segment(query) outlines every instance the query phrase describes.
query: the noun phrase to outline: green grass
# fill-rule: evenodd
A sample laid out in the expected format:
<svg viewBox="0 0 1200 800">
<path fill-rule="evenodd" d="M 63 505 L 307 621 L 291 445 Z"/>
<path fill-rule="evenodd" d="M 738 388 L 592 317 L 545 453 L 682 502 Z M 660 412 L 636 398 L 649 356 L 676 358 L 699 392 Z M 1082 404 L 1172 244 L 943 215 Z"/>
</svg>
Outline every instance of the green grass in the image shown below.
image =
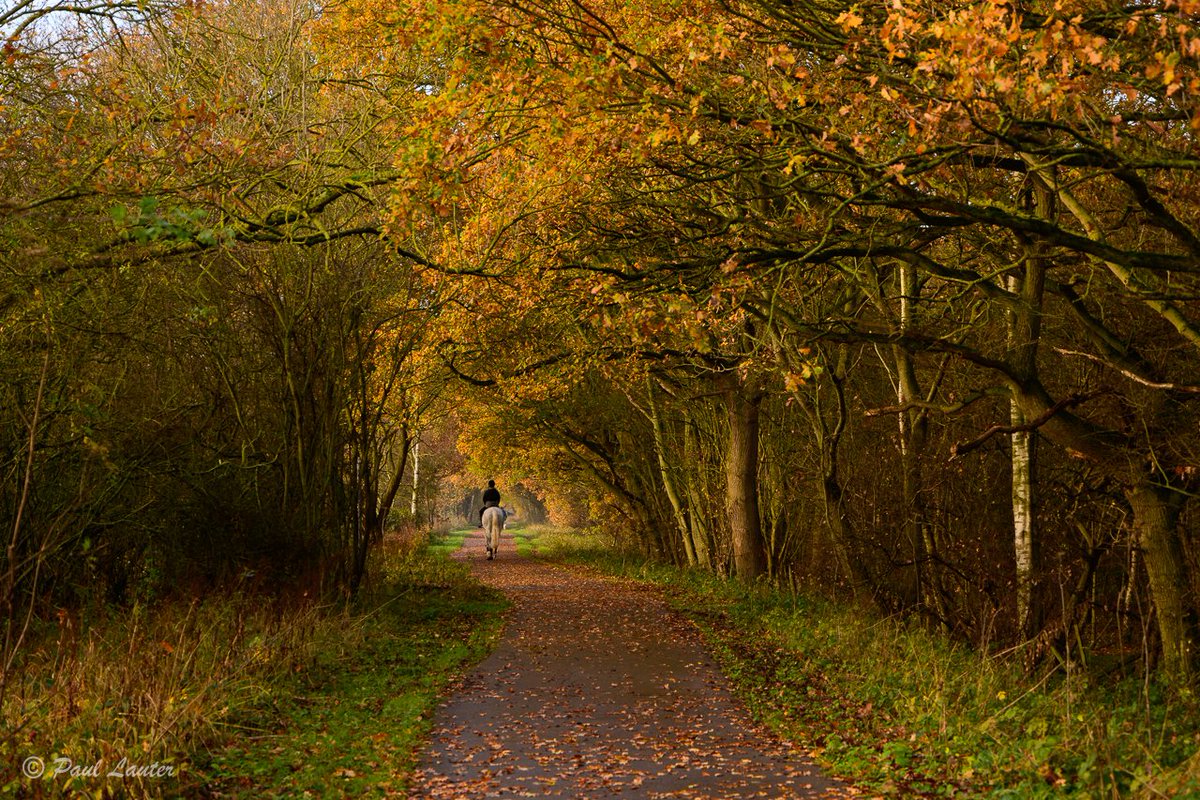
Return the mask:
<svg viewBox="0 0 1200 800">
<path fill-rule="evenodd" d="M 448 556 L 459 549 L 468 535 L 475 529 L 469 528 L 461 528 L 447 531 L 438 532 L 431 535 L 426 546 L 426 551 L 431 554 L 439 556 Z"/>
<path fill-rule="evenodd" d="M 540 529 L 536 526 L 531 526 L 522 521 L 513 521 L 508 523 L 505 529 L 507 533 L 512 535 L 517 553 L 525 557 L 537 556 L 535 544 L 538 538 Z"/>
<path fill-rule="evenodd" d="M 528 542 L 529 554 L 537 557 L 607 565 L 610 571 L 625 572 L 632 565 L 641 565 L 643 560 L 637 556 L 623 553 L 616 545 L 615 541 L 600 534 L 546 525 L 535 525 L 526 527 L 524 532 Z"/>
<path fill-rule="evenodd" d="M 364 601 L 354 620 L 353 646 L 324 651 L 317 667 L 296 684 L 297 693 L 273 711 L 272 733 L 256 738 L 241 738 L 214 755 L 202 768 L 227 796 L 284 797 L 404 796 L 416 756 L 429 731 L 430 715 L 451 677 L 489 651 L 500 628 L 503 599 L 469 579 L 465 566 L 448 562 L 443 555 L 455 539 L 448 535 L 432 542 L 424 553 L 410 553 L 389 563 L 387 588 Z"/>
<path fill-rule="evenodd" d="M 408 777 L 430 724 L 430 712 L 454 675 L 489 651 L 502 625 L 503 597 L 472 580 L 465 566 L 445 558 L 445 540 L 438 546 L 393 542 L 376 557 L 374 586 L 349 604 L 321 605 L 307 601 L 278 606 L 265 599 L 213 599 L 184 606 L 139 607 L 82 624 L 60 619 L 58 631 L 41 631 L 3 708 L 4 737 L 0 739 L 0 795 L 176 797 L 180 796 L 269 797 L 405 796 Z M 102 763 L 101 777 L 63 775 L 31 781 L 20 774 L 21 762 L 31 754 L 45 759 L 70 758 L 75 765 Z M 177 775 L 118 780 L 103 776 L 123 758 L 136 765 L 168 764 Z"/>
<path fill-rule="evenodd" d="M 541 555 L 589 564 L 611 573 L 638 578 L 662 586 L 673 604 L 696 623 L 754 715 L 785 738 L 808 745 L 827 770 L 874 794 L 890 797 L 1091 798 L 1142 797 L 1200 798 L 1200 703 L 1192 690 L 1172 691 L 1142 679 L 1105 683 L 1083 673 L 1057 673 L 1030 678 L 1011 662 L 974 652 L 918 627 L 878 617 L 869 612 L 759 586 L 747 586 L 698 572 L 648 564 L 636 557 L 618 554 L 575 532 L 548 533 L 536 546 Z"/>
</svg>

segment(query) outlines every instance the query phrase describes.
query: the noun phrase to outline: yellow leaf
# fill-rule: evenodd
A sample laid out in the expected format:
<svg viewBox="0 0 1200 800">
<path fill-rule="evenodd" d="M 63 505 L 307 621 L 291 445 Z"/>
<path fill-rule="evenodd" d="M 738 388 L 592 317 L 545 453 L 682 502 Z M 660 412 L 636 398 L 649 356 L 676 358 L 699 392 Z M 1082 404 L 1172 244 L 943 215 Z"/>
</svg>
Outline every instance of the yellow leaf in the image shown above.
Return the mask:
<svg viewBox="0 0 1200 800">
<path fill-rule="evenodd" d="M 835 20 L 844 30 L 848 31 L 861 25 L 864 18 L 851 11 L 845 11 Z"/>
</svg>

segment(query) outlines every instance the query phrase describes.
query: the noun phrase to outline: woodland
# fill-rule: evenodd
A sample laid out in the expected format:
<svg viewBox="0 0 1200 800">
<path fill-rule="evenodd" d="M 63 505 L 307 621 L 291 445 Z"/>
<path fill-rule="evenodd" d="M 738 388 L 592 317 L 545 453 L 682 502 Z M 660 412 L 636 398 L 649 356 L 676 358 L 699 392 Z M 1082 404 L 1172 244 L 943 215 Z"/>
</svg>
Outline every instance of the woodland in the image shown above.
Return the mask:
<svg viewBox="0 0 1200 800">
<path fill-rule="evenodd" d="M 352 595 L 370 579 L 369 553 L 391 526 L 432 524 L 487 476 L 538 497 L 558 524 L 601 528 L 652 558 L 745 582 L 768 582 L 867 606 L 1025 665 L 1194 686 L 1200 617 L 1200 9 L 1198 0 L 595 0 L 98 0 L 11 0 L 0 7 L 0 611 L 4 624 L 0 700 L 42 622 L 85 607 L 218 592 L 238 581 Z"/>
</svg>

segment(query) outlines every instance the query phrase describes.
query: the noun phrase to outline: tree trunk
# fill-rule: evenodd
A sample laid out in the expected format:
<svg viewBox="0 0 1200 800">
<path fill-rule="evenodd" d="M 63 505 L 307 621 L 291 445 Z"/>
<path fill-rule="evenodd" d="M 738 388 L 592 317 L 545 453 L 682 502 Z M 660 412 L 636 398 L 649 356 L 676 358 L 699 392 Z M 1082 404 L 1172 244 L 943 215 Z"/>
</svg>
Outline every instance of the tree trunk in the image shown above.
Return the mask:
<svg viewBox="0 0 1200 800">
<path fill-rule="evenodd" d="M 1016 431 L 1011 436 L 1012 483 L 1011 487 L 1016 593 L 1017 630 L 1023 639 L 1031 639 L 1037 635 L 1041 626 L 1041 612 L 1035 605 L 1034 584 L 1040 567 L 1037 543 L 1035 475 L 1037 436 L 1029 431 Z M 1009 314 L 1009 341 L 1014 376 L 1021 382 L 1029 381 L 1038 374 L 1037 359 L 1040 342 L 1042 311 L 1047 264 L 1046 245 L 1039 243 L 1027 245 L 1023 274 L 1010 273 L 1007 278 L 1008 288 L 1019 300 Z M 1054 212 L 1053 196 L 1041 179 L 1034 176 L 1029 198 L 1032 210 L 1043 218 L 1049 218 Z M 1010 423 L 1014 428 L 1024 425 L 1027 420 L 1015 396 L 1010 403 Z"/>
<path fill-rule="evenodd" d="M 703 479 L 704 464 L 698 455 L 701 451 L 696 439 L 695 420 L 691 419 L 686 422 L 684 433 L 684 463 L 690 467 L 695 467 L 694 474 L 700 476 L 694 480 L 686 480 L 685 490 L 687 495 L 688 521 L 691 532 L 698 565 L 707 569 L 712 569 L 713 536 L 709 523 L 709 514 L 704 494 L 698 482 Z"/>
<path fill-rule="evenodd" d="M 730 523 L 735 573 L 742 580 L 753 580 L 765 573 L 767 564 L 758 500 L 759 413 L 763 394 L 756 390 L 748 390 L 734 377 L 729 377 L 725 392 L 729 425 L 729 438 L 726 456 L 726 509 Z"/>
<path fill-rule="evenodd" d="M 1012 513 L 1016 576 L 1016 607 L 1018 631 L 1023 638 L 1027 639 L 1036 634 L 1037 622 L 1033 602 L 1033 588 L 1036 569 L 1034 518 L 1035 503 L 1033 478 L 1035 442 L 1031 433 L 1026 430 L 1011 434 L 1012 485 Z M 1014 402 L 1010 411 L 1011 422 L 1014 427 L 1024 424 L 1025 418 Z"/>
<path fill-rule="evenodd" d="M 846 375 L 846 347 L 839 348 L 837 362 L 828 373 L 828 384 L 833 390 L 837 416 L 830 430 L 818 402 L 809 410 L 815 434 L 821 449 L 821 489 L 828 531 L 838 562 L 851 585 L 851 591 L 855 596 L 865 589 L 874 589 L 872 580 L 864 563 L 855 550 L 855 535 L 840 478 L 840 443 L 848 417 L 844 383 Z"/>
<path fill-rule="evenodd" d="M 1191 680 L 1195 642 L 1195 633 L 1188 601 L 1188 582 L 1183 545 L 1178 528 L 1178 519 L 1184 499 L 1183 494 L 1142 482 L 1126 492 L 1133 512 L 1133 525 L 1137 540 L 1143 553 L 1162 642 L 1163 672 L 1170 681 L 1181 684 Z"/>
<path fill-rule="evenodd" d="M 414 523 L 417 523 L 419 484 L 420 450 L 420 439 L 418 434 L 413 443 L 412 449 L 413 463 L 412 485 L 410 511 L 410 515 Z"/>
<path fill-rule="evenodd" d="M 697 553 L 688 521 L 686 509 L 681 501 L 674 476 L 666 458 L 662 419 L 655 401 L 652 381 L 647 377 L 647 394 L 658 466 L 663 487 L 671 507 L 676 526 L 683 544 L 688 564 L 693 567 L 698 564 Z"/>
<path fill-rule="evenodd" d="M 903 525 L 914 565 L 915 599 L 944 626 L 948 622 L 938 558 L 938 546 L 925 509 L 924 485 L 922 461 L 928 438 L 928 411 L 917 405 L 926 399 L 921 391 L 912 354 L 898 345 L 893 350 L 897 371 L 897 397 L 902 410 L 898 417 L 902 462 L 902 482 L 905 517 Z M 920 294 L 921 287 L 914 269 L 903 262 L 899 265 L 900 333 L 907 334 L 914 324 L 914 302 Z"/>
<path fill-rule="evenodd" d="M 865 565 L 853 548 L 855 536 L 852 522 L 847 509 L 843 489 L 835 462 L 826 464 L 821 482 L 822 496 L 825 509 L 827 529 L 839 564 L 849 580 L 852 594 L 858 596 L 865 590 L 875 592 L 874 582 Z"/>
</svg>

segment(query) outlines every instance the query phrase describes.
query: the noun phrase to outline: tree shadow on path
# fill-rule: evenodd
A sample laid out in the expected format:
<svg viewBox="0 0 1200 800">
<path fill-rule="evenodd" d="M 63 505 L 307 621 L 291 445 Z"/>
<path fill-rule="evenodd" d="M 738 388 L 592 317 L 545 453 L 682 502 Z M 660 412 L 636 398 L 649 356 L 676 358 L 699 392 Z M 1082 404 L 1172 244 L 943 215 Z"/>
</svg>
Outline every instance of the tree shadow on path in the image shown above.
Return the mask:
<svg viewBox="0 0 1200 800">
<path fill-rule="evenodd" d="M 731 694 L 726 681 L 707 654 L 694 627 L 674 612 L 648 587 L 520 557 L 507 534 L 495 561 L 487 561 L 481 532 L 468 537 L 455 557 L 467 560 L 480 580 L 503 591 L 514 604 L 497 650 L 466 676 L 457 691 L 436 713 L 432 740 L 414 777 L 411 798 L 555 797 L 559 798 L 801 798 L 850 796 L 850 789 L 820 775 L 810 760 L 754 723 Z"/>
</svg>

